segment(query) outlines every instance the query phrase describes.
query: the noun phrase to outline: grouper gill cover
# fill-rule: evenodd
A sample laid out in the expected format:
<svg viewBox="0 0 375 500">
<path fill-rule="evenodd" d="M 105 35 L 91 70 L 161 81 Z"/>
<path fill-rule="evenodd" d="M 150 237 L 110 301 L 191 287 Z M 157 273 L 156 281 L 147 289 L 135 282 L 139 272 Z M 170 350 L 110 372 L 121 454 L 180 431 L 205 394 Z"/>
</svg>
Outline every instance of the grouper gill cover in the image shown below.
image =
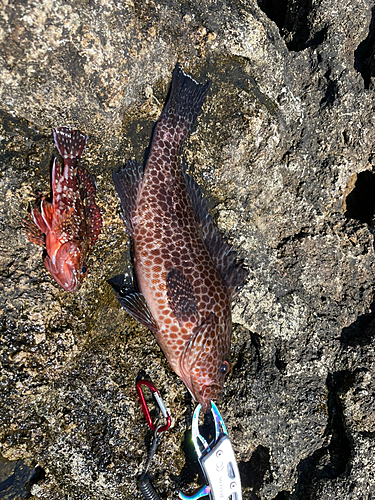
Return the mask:
<svg viewBox="0 0 375 500">
<path fill-rule="evenodd" d="M 185 171 L 181 153 L 184 141 L 191 130 L 209 90 L 210 83 L 200 84 L 184 73 L 177 64 L 174 70 L 168 98 L 155 128 L 147 161 L 144 167 L 134 161 L 129 161 L 117 172 L 112 175 L 122 209 L 126 230 L 133 242 L 133 254 L 136 283 L 130 284 L 122 274 L 109 280 L 120 303 L 130 315 L 152 331 L 175 373 L 182 379 L 196 401 L 202 404 L 203 411 L 209 411 L 211 399 L 219 399 L 222 395 L 224 378 L 229 368 L 228 362 L 231 336 L 231 302 L 242 287 L 247 273 L 236 259 L 236 255 L 224 240 L 209 214 L 199 186 Z"/>
</svg>

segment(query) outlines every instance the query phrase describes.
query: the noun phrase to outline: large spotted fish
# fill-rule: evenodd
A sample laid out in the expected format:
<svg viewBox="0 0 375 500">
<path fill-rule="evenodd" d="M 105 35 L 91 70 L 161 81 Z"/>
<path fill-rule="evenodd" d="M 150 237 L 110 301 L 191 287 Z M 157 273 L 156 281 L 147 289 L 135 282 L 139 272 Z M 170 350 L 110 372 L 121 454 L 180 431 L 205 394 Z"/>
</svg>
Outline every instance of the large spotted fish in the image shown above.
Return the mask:
<svg viewBox="0 0 375 500">
<path fill-rule="evenodd" d="M 57 158 L 54 159 L 52 170 L 52 202 L 48 202 L 43 196 L 39 207 L 31 209 L 31 213 L 22 221 L 28 239 L 36 244 L 45 245 L 47 253 L 44 262 L 47 269 L 61 287 L 68 291 L 75 291 L 87 273 L 86 257 L 88 252 L 96 242 L 101 231 L 102 223 L 100 211 L 95 202 L 96 187 L 93 179 L 86 169 L 77 163 L 86 146 L 88 137 L 80 131 L 67 127 L 57 127 L 53 132 L 55 144 L 63 160 L 63 170 Z"/>
<path fill-rule="evenodd" d="M 132 284 L 122 274 L 109 280 L 119 301 L 127 312 L 152 331 L 174 371 L 182 379 L 196 401 L 202 404 L 202 409 L 206 412 L 210 410 L 210 400 L 222 397 L 224 377 L 230 367 L 228 363 L 231 335 L 231 302 L 243 285 L 247 273 L 236 260 L 235 254 L 224 241 L 208 212 L 199 187 L 185 171 L 181 154 L 182 146 L 195 121 L 208 92 L 210 83 L 200 84 L 187 75 L 176 65 L 173 75 L 169 96 L 155 128 L 147 161 L 144 168 L 134 161 L 128 161 L 113 178 L 122 208 L 127 232 L 132 238 L 136 283 Z"/>
</svg>

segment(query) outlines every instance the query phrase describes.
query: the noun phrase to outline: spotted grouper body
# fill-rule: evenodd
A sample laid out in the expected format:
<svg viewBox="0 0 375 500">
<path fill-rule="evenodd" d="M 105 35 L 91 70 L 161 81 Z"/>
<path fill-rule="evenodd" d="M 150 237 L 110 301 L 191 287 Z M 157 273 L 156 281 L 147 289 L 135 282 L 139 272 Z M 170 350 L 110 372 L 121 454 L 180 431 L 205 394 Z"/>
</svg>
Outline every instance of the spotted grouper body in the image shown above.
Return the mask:
<svg viewBox="0 0 375 500">
<path fill-rule="evenodd" d="M 201 403 L 204 411 L 210 410 L 210 401 L 221 397 L 225 373 L 227 373 L 231 334 L 231 301 L 242 286 L 246 273 L 236 261 L 235 255 L 224 241 L 209 215 L 199 187 L 185 171 L 181 158 L 181 148 L 199 112 L 209 89 L 209 84 L 201 85 L 186 75 L 177 65 L 174 72 L 169 97 L 155 129 L 147 162 L 144 169 L 134 162 L 128 162 L 124 168 L 114 175 L 114 181 L 124 213 L 126 228 L 133 240 L 134 266 L 139 290 L 120 285 L 118 280 L 111 283 L 119 300 L 127 311 L 153 331 L 156 339 L 176 374 L 180 376 L 196 401 Z"/>
</svg>

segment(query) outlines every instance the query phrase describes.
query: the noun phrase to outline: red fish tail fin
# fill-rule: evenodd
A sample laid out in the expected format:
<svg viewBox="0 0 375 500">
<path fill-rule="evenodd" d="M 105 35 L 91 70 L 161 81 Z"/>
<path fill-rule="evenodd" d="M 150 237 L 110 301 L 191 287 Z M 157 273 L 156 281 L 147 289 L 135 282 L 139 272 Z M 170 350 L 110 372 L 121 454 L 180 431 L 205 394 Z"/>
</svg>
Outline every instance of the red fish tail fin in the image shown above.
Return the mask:
<svg viewBox="0 0 375 500">
<path fill-rule="evenodd" d="M 173 135 L 175 140 L 181 145 L 191 130 L 207 95 L 211 84 L 209 81 L 204 84 L 199 83 L 189 76 L 184 73 L 177 63 L 172 76 L 172 82 L 167 101 L 160 117 L 159 121 L 166 125 L 168 132 Z"/>
<path fill-rule="evenodd" d="M 53 130 L 55 144 L 59 152 L 65 163 L 71 163 L 75 164 L 77 160 L 81 157 L 86 146 L 88 140 L 88 136 L 84 134 L 79 130 L 68 127 L 63 126 L 57 128 Z"/>
</svg>

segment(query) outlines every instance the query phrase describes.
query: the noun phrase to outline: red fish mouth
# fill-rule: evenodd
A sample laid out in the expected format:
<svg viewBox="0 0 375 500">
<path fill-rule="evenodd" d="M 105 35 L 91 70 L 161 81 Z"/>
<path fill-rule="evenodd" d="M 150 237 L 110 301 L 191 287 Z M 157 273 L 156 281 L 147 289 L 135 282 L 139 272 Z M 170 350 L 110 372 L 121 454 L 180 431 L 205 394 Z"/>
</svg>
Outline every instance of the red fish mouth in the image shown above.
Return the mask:
<svg viewBox="0 0 375 500">
<path fill-rule="evenodd" d="M 79 283 L 75 274 L 74 269 L 71 269 L 66 266 L 64 266 L 59 270 L 53 263 L 51 259 L 47 256 L 44 261 L 46 268 L 51 274 L 55 280 L 64 290 L 69 291 L 75 291 L 78 287 Z"/>
<path fill-rule="evenodd" d="M 78 287 L 78 283 L 75 277 L 72 277 L 70 283 L 64 282 L 60 280 L 57 276 L 54 276 L 55 281 L 65 290 L 68 291 L 75 291 Z"/>
</svg>

